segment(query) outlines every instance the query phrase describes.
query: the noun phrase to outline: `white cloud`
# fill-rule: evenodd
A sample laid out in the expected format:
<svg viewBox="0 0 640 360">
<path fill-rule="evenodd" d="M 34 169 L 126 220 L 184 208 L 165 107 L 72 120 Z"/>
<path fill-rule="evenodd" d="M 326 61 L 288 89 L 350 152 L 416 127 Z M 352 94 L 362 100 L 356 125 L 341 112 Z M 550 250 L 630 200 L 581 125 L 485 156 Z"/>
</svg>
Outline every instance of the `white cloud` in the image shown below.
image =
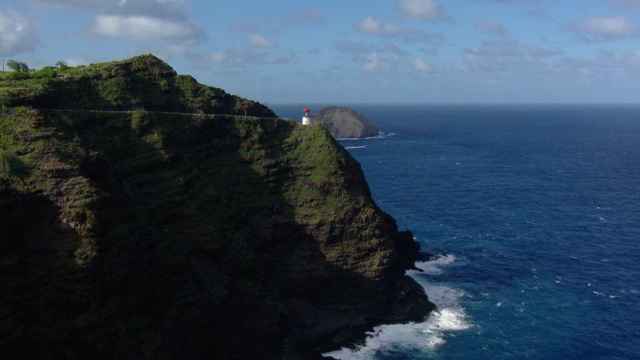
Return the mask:
<svg viewBox="0 0 640 360">
<path fill-rule="evenodd" d="M 584 21 L 572 23 L 570 27 L 576 33 L 578 38 L 590 42 L 602 41 L 620 39 L 632 36 L 637 32 L 636 27 L 632 24 L 623 16 L 614 16 L 612 17 L 587 17 Z"/>
<path fill-rule="evenodd" d="M 435 73 L 435 68 L 425 61 L 424 59 L 420 58 L 415 58 L 413 62 L 413 67 L 420 72 L 425 73 Z"/>
<path fill-rule="evenodd" d="M 258 26 L 252 22 L 248 21 L 244 20 L 246 21 L 242 21 L 232 22 L 227 24 L 227 29 L 231 31 L 246 32 L 254 32 L 258 30 Z"/>
<path fill-rule="evenodd" d="M 325 22 L 326 18 L 326 16 L 324 12 L 320 10 L 316 9 L 312 9 L 301 13 L 301 17 L 304 22 L 311 22 L 317 24 L 321 24 Z"/>
<path fill-rule="evenodd" d="M 633 9 L 637 9 L 640 10 L 640 0 L 609 0 L 609 2 L 615 5 Z"/>
<path fill-rule="evenodd" d="M 65 60 L 64 60 L 67 65 L 73 67 L 81 65 L 89 65 L 90 63 L 91 62 L 84 59 L 74 58 L 69 58 Z"/>
<path fill-rule="evenodd" d="M 187 3 L 183 0 L 120 0 L 118 7 L 115 8 L 106 13 L 109 15 L 130 16 L 150 17 L 154 18 L 171 20 L 177 22 L 184 22 L 188 21 L 190 14 L 190 9 Z"/>
<path fill-rule="evenodd" d="M 16 11 L 10 10 L 4 12 L 0 12 L 0 56 L 11 56 L 33 50 L 38 43 L 36 32 L 39 26 L 38 23 Z"/>
<path fill-rule="evenodd" d="M 539 8 L 535 9 L 531 9 L 524 11 L 523 15 L 530 18 L 534 18 L 542 20 L 551 20 L 552 18 L 550 14 L 546 9 L 542 8 Z"/>
<path fill-rule="evenodd" d="M 121 0 L 117 7 L 95 17 L 94 22 L 90 29 L 90 33 L 101 36 L 115 37 L 136 40 L 142 40 L 159 39 L 176 41 L 176 40 L 192 42 L 197 41 L 204 37 L 204 32 L 200 25 L 189 19 L 190 11 L 187 3 L 183 0 L 137 0 L 133 1 Z"/>
<path fill-rule="evenodd" d="M 139 16 L 105 15 L 101 15 L 96 18 L 91 30 L 92 33 L 103 36 L 124 38 L 136 40 L 161 39 L 187 39 L 199 36 L 200 30 L 197 26 L 188 22 L 179 22 L 151 17 Z"/>
<path fill-rule="evenodd" d="M 640 68 L 640 50 L 616 53 L 603 53 L 599 58 L 590 58 L 567 55 L 562 49 L 555 47 L 548 47 L 543 45 L 522 43 L 507 37 L 500 37 L 488 41 L 484 41 L 476 47 L 468 47 L 464 49 L 459 60 L 455 63 L 455 67 L 465 79 L 476 82 L 491 81 L 502 84 L 510 84 L 515 90 L 523 83 L 530 82 L 540 84 L 549 84 L 553 82 L 576 85 L 614 83 L 621 80 L 628 79 L 632 76 L 636 77 Z"/>
<path fill-rule="evenodd" d="M 411 58 L 393 56 L 397 54 L 380 52 L 375 49 L 365 54 L 360 53 L 352 59 L 356 63 L 358 72 L 363 76 L 362 80 L 370 80 L 387 82 L 391 80 L 395 83 L 403 82 L 408 79 L 423 79 L 426 77 L 430 77 L 438 73 L 438 69 L 419 56 Z M 356 51 L 361 52 L 361 48 L 357 47 Z"/>
<path fill-rule="evenodd" d="M 413 28 L 401 28 L 391 23 L 386 23 L 370 16 L 368 16 L 362 20 L 353 24 L 353 28 L 358 31 L 367 34 L 387 38 L 396 38 L 402 40 L 403 43 L 408 44 L 413 44 L 420 43 L 429 45 L 432 47 L 431 52 L 437 53 L 438 49 L 442 46 L 448 44 L 444 33 L 440 32 L 428 32 L 421 29 Z"/>
<path fill-rule="evenodd" d="M 456 63 L 456 67 L 466 73 L 477 72 L 506 72 L 520 67 L 524 62 L 521 46 L 518 42 L 508 38 L 499 38 L 501 40 L 483 41 L 479 47 L 475 48 L 468 47 L 464 49 L 461 60 Z"/>
<path fill-rule="evenodd" d="M 366 61 L 363 66 L 363 70 L 369 72 L 379 72 L 384 71 L 389 67 L 386 61 L 380 57 L 380 55 L 376 53 L 371 53 L 366 56 Z"/>
<path fill-rule="evenodd" d="M 354 29 L 364 33 L 379 36 L 389 37 L 393 37 L 398 36 L 401 32 L 399 28 L 395 25 L 390 23 L 385 23 L 368 15 L 367 17 L 353 25 Z"/>
<path fill-rule="evenodd" d="M 256 47 L 267 48 L 277 47 L 277 42 L 268 39 L 260 35 L 256 34 L 251 34 L 247 40 L 247 44 L 252 47 Z"/>
<path fill-rule="evenodd" d="M 58 7 L 81 8 L 83 9 L 88 8 L 98 8 L 109 3 L 113 3 L 113 0 L 29 0 L 29 3 L 36 6 L 51 6 Z"/>
<path fill-rule="evenodd" d="M 270 30 L 276 32 L 282 32 L 285 28 L 303 26 L 313 23 L 314 24 L 319 25 L 324 23 L 326 19 L 326 15 L 323 11 L 316 9 L 312 9 L 291 15 L 281 19 L 267 19 L 265 22 L 266 27 Z"/>
<path fill-rule="evenodd" d="M 359 54 L 366 53 L 370 51 L 370 47 L 365 43 L 360 41 L 356 42 L 350 41 L 340 41 L 335 45 L 335 49 L 340 52 L 350 54 Z"/>
<path fill-rule="evenodd" d="M 384 41 L 382 45 L 383 46 L 380 46 L 376 47 L 376 51 L 383 53 L 388 53 L 400 56 L 406 55 L 406 52 L 399 47 L 397 45 L 390 41 Z"/>
<path fill-rule="evenodd" d="M 442 20 L 448 20 L 451 18 L 432 0 L 398 0 L 397 6 L 400 10 L 405 18 L 415 20 L 425 20 L 429 21 Z"/>
<path fill-rule="evenodd" d="M 553 49 L 547 48 L 537 45 L 525 45 L 526 51 L 526 56 L 530 59 L 537 59 L 555 56 L 563 54 L 562 50 L 558 49 L 559 48 Z"/>
<path fill-rule="evenodd" d="M 402 37 L 403 41 L 407 44 L 414 44 L 418 43 L 430 45 L 432 48 L 432 50 L 437 52 L 439 48 L 443 46 L 448 44 L 445 34 L 441 32 L 427 32 L 420 29 L 408 29 L 403 32 Z"/>
<path fill-rule="evenodd" d="M 234 67 L 243 67 L 247 65 L 263 65 L 284 64 L 297 63 L 298 59 L 297 54 L 292 51 L 281 53 L 274 50 L 266 51 L 261 51 L 248 45 L 236 44 L 225 50 L 221 51 L 217 51 L 201 57 L 202 66 L 208 66 L 212 64 Z"/>
<path fill-rule="evenodd" d="M 488 35 L 499 36 L 507 36 L 507 30 L 499 23 L 493 20 L 486 18 L 480 18 L 475 21 L 475 26 L 479 29 L 484 33 Z"/>
<path fill-rule="evenodd" d="M 640 49 L 635 50 L 626 52 L 616 52 L 609 54 L 609 59 L 613 61 L 620 66 L 626 70 L 637 75 L 637 71 L 640 70 Z"/>
<path fill-rule="evenodd" d="M 594 84 L 603 80 L 607 80 L 611 79 L 611 70 L 606 62 L 580 57 L 568 57 L 563 59 L 558 65 L 562 76 L 568 76 L 579 82 Z"/>
<path fill-rule="evenodd" d="M 380 54 L 386 54 L 398 56 L 403 56 L 407 54 L 406 52 L 394 44 L 388 41 L 383 42 L 381 46 L 370 45 L 360 41 L 356 42 L 346 41 L 339 41 L 334 47 L 336 51 L 350 56 L 351 61 L 359 65 L 363 65 L 371 61 L 374 54 L 379 57 Z"/>
<path fill-rule="evenodd" d="M 272 51 L 268 51 L 261 54 L 256 59 L 258 64 L 282 64 L 297 63 L 298 61 L 297 55 L 293 52 L 289 52 L 288 56 L 284 56 Z"/>
<path fill-rule="evenodd" d="M 510 4 L 514 4 L 533 3 L 541 1 L 539 0 L 475 0 L 475 2 L 495 3 Z"/>
</svg>

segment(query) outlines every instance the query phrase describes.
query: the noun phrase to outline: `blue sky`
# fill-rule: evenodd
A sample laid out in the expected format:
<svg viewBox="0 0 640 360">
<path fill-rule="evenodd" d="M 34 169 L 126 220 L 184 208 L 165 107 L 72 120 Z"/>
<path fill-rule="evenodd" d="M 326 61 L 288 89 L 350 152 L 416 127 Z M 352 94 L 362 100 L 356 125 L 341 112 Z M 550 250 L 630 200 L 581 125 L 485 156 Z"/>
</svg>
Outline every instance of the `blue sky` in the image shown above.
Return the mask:
<svg viewBox="0 0 640 360">
<path fill-rule="evenodd" d="M 263 1 L 253 0 L 4 0 L 0 5 L 0 58 L 23 61 L 35 69 L 61 61 L 74 65 L 122 59 L 149 52 L 165 60 L 181 74 L 191 74 L 199 81 L 263 103 L 440 103 L 444 102 L 475 103 L 638 103 L 640 99 L 640 0 L 328 0 L 318 1 L 284 0 Z"/>
</svg>

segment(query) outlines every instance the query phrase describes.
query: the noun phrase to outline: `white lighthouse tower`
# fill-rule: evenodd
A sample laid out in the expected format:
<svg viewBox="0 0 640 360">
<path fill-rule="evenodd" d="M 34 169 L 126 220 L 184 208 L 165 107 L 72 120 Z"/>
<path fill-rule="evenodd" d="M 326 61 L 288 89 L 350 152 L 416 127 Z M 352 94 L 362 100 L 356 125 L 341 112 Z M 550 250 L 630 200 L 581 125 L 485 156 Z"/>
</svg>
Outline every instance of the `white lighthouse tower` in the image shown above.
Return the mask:
<svg viewBox="0 0 640 360">
<path fill-rule="evenodd" d="M 309 117 L 310 110 L 308 106 L 306 106 L 303 110 L 302 125 L 309 125 L 310 123 L 310 115 Z"/>
</svg>

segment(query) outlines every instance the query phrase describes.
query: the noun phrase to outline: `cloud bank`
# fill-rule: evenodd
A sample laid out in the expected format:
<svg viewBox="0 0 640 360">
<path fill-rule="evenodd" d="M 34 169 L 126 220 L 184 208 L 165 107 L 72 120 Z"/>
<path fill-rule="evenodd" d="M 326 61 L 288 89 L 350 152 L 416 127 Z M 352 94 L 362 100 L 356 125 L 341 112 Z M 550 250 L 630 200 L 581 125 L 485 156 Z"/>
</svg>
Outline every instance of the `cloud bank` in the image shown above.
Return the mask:
<svg viewBox="0 0 640 360">
<path fill-rule="evenodd" d="M 595 42 L 622 39 L 635 35 L 637 32 L 637 27 L 624 17 L 620 15 L 616 16 L 610 17 L 587 17 L 581 21 L 574 22 L 570 25 L 570 29 L 575 32 L 577 38 L 589 42 Z"/>
<path fill-rule="evenodd" d="M 401 12 L 403 17 L 407 19 L 414 20 L 436 21 L 441 20 L 450 20 L 450 16 L 440 8 L 441 7 L 432 0 L 398 0 L 397 7 Z"/>
<path fill-rule="evenodd" d="M 121 0 L 117 7 L 97 16 L 89 30 L 93 35 L 139 40 L 159 39 L 168 40 L 183 40 L 196 41 L 204 37 L 204 30 L 196 23 L 189 18 L 189 7 L 183 0 Z"/>
<path fill-rule="evenodd" d="M 11 56 L 33 50 L 38 43 L 37 32 L 39 24 L 21 13 L 12 10 L 8 10 L 4 12 L 0 12 L 0 56 Z"/>
</svg>

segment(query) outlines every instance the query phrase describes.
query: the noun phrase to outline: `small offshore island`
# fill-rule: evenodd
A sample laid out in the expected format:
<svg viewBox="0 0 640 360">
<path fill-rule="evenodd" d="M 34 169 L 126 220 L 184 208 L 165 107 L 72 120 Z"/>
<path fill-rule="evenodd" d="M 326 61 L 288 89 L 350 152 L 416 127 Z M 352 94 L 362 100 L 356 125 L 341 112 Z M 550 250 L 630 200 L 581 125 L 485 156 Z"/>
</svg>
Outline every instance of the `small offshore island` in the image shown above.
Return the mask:
<svg viewBox="0 0 640 360">
<path fill-rule="evenodd" d="M 321 123 L 331 134 L 334 138 L 341 139 L 359 139 L 378 136 L 380 133 L 377 127 L 367 121 L 365 117 L 353 109 L 345 107 L 332 106 L 321 110 L 311 116 L 311 123 Z"/>
<path fill-rule="evenodd" d="M 353 343 L 375 324 L 422 320 L 435 308 L 419 285 L 404 272 L 425 256 L 409 231 L 399 231 L 395 221 L 375 204 L 358 162 L 319 123 L 304 127 L 291 120 L 278 119 L 266 106 L 199 83 L 189 75 L 178 75 L 169 65 L 150 54 L 125 60 L 75 67 L 50 67 L 26 74 L 4 74 L 0 83 L 0 349 L 19 358 L 134 358 L 301 359 L 320 358 L 323 351 Z"/>
</svg>

